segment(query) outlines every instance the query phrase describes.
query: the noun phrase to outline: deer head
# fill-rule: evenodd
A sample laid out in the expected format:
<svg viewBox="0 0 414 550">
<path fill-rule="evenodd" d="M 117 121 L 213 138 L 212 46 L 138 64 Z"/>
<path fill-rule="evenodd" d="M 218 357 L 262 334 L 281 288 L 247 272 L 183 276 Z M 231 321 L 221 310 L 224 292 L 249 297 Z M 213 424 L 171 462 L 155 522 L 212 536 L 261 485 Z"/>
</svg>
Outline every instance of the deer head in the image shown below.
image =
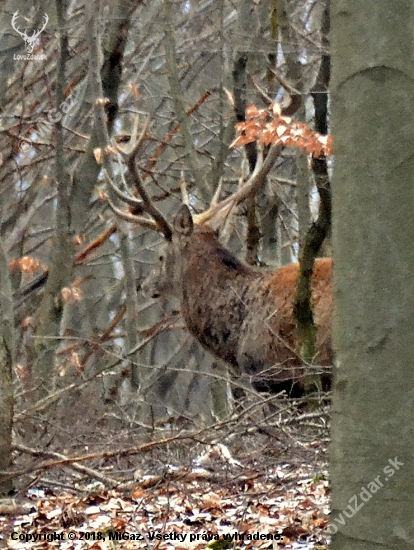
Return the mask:
<svg viewBox="0 0 414 550">
<path fill-rule="evenodd" d="M 20 27 L 15 27 L 18 17 L 19 19 L 19 13 L 17 10 L 13 15 L 12 21 L 11 23 L 14 30 L 19 34 L 20 34 L 25 42 L 25 46 L 28 53 L 32 53 L 34 48 L 35 42 L 41 33 L 45 28 L 49 20 L 48 14 L 47 16 L 46 12 L 43 18 L 44 22 L 42 28 L 38 30 L 33 30 L 32 36 L 28 36 L 28 35 L 26 30 L 20 32 Z"/>
</svg>

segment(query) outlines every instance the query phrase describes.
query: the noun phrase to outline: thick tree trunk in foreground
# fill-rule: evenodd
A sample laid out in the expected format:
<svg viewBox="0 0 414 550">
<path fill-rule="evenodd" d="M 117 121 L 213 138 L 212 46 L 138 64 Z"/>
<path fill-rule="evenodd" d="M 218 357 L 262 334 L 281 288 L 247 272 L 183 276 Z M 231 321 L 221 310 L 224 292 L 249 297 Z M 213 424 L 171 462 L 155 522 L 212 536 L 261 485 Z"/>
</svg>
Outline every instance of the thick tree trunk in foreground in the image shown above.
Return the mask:
<svg viewBox="0 0 414 550">
<path fill-rule="evenodd" d="M 414 68 L 412 55 L 414 4 L 408 1 L 367 0 L 363 2 L 332 2 L 333 127 L 335 142 L 335 167 L 333 212 L 336 290 L 336 315 L 334 333 L 337 360 L 333 423 L 332 464 L 333 508 L 329 531 L 334 534 L 333 550 L 363 550 L 378 548 L 401 549 L 414 548 L 413 493 L 414 464 L 412 451 L 414 427 L 413 405 L 414 399 L 414 255 L 412 251 L 414 239 L 414 196 L 413 185 L 414 163 L 414 120 L 412 107 Z"/>
</svg>

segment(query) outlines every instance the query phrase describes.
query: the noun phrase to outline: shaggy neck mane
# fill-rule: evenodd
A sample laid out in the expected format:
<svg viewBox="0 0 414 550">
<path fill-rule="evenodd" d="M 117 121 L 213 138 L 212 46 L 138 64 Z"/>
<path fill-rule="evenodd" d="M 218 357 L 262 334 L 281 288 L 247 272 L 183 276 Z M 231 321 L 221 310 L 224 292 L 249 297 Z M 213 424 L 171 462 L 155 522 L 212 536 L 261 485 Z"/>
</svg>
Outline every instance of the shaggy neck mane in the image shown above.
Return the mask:
<svg viewBox="0 0 414 550">
<path fill-rule="evenodd" d="M 190 240 L 186 248 L 186 254 L 192 265 L 204 266 L 206 268 L 215 266 L 221 269 L 218 275 L 222 277 L 226 275 L 231 278 L 235 275 L 254 275 L 256 270 L 241 261 L 230 251 L 223 246 L 219 241 L 216 234 L 210 227 L 195 227 L 194 234 Z M 214 274 L 210 272 L 210 276 Z"/>
</svg>

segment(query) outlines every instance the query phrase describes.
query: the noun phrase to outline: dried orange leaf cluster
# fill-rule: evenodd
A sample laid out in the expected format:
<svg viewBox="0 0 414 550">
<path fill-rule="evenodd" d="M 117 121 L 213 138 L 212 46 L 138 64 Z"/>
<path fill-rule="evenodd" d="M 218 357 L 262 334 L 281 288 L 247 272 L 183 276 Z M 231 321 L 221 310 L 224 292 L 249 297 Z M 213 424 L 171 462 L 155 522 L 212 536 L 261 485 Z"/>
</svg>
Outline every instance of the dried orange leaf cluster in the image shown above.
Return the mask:
<svg viewBox="0 0 414 550">
<path fill-rule="evenodd" d="M 81 301 L 83 296 L 82 291 L 81 289 L 77 288 L 73 285 L 70 287 L 66 287 L 62 288 L 61 293 L 62 298 L 65 303 L 69 303 L 73 304 L 77 303 Z"/>
<path fill-rule="evenodd" d="M 47 270 L 47 266 L 40 261 L 36 258 L 28 256 L 22 256 L 24 257 L 11 259 L 9 263 L 9 269 L 13 271 L 20 271 L 24 273 L 34 274 L 39 271 L 43 271 L 43 272 Z"/>
<path fill-rule="evenodd" d="M 246 110 L 246 121 L 236 124 L 237 137 L 231 145 L 233 147 L 241 146 L 255 141 L 262 144 L 271 145 L 271 144 L 295 147 L 317 157 L 332 155 L 332 135 L 322 135 L 314 131 L 306 124 L 302 122 L 292 120 L 290 117 L 282 116 L 281 112 L 281 108 L 279 104 L 273 103 L 268 109 L 259 109 L 253 105 L 249 105 Z"/>
</svg>

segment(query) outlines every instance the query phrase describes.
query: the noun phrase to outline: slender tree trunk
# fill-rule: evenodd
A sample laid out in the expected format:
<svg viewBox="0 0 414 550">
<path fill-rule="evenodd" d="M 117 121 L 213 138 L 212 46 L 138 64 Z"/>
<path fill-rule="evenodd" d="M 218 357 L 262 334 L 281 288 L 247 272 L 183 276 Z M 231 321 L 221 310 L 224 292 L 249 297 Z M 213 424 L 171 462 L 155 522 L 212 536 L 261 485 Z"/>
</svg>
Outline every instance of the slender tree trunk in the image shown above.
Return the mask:
<svg viewBox="0 0 414 550">
<path fill-rule="evenodd" d="M 12 432 L 14 403 L 13 382 L 13 376 L 12 372 L 14 352 L 14 322 L 12 292 L 11 282 L 9 276 L 8 263 L 2 240 L 0 243 L 0 320 L 1 324 L 0 335 L 0 471 L 7 471 L 12 463 Z M 9 493 L 13 488 L 12 481 L 0 474 L 0 496 Z"/>
</svg>

